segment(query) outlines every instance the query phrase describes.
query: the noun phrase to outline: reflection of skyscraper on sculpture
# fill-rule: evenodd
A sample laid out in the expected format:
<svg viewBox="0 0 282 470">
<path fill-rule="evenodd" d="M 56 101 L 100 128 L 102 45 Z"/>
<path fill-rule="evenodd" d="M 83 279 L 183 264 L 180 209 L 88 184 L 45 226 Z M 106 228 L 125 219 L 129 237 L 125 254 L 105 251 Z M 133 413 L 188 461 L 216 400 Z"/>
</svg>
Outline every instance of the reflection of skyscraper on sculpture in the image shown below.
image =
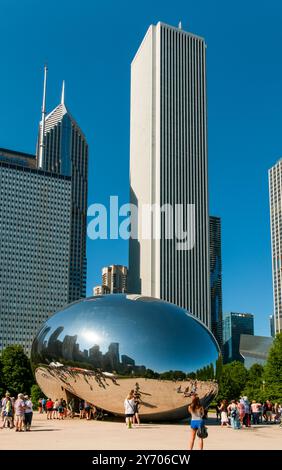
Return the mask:
<svg viewBox="0 0 282 470">
<path fill-rule="evenodd" d="M 99 345 L 95 345 L 89 349 L 89 359 L 91 363 L 95 364 L 95 367 L 100 368 L 98 367 L 102 367 L 102 358 L 103 356 L 101 351 Z"/>
<path fill-rule="evenodd" d="M 63 332 L 64 328 L 65 327 L 60 326 L 50 335 L 48 343 L 49 343 L 49 348 L 52 353 L 58 357 L 62 356 L 62 341 L 61 341 L 58 339 L 59 335 Z"/>
<path fill-rule="evenodd" d="M 105 370 L 109 370 L 109 369 L 113 370 L 117 370 L 120 363 L 119 358 L 119 343 L 112 343 L 109 345 L 108 352 L 104 355 L 103 360 L 103 367 Z"/>
<path fill-rule="evenodd" d="M 135 366 L 135 361 L 133 359 L 126 355 L 122 355 L 121 357 L 121 361 L 124 366 Z"/>
<path fill-rule="evenodd" d="M 72 360 L 75 356 L 75 352 L 77 351 L 77 347 L 75 347 L 80 345 L 76 345 L 77 337 L 77 335 L 72 336 L 68 335 L 67 334 L 64 338 L 62 345 L 62 351 L 63 357 L 64 357 L 68 360 Z"/>
</svg>

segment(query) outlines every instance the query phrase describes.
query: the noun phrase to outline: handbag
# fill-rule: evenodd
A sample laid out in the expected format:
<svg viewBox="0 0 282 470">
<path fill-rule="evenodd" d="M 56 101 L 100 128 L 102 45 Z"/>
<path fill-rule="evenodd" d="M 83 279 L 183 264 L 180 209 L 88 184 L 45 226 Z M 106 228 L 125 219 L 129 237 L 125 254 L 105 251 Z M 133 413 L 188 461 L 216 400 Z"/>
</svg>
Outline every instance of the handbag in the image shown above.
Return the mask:
<svg viewBox="0 0 282 470">
<path fill-rule="evenodd" d="M 204 439 L 208 437 L 208 431 L 205 425 L 203 424 L 204 425 L 200 425 L 202 426 L 198 428 L 197 432 L 197 436 L 200 438 Z"/>
</svg>

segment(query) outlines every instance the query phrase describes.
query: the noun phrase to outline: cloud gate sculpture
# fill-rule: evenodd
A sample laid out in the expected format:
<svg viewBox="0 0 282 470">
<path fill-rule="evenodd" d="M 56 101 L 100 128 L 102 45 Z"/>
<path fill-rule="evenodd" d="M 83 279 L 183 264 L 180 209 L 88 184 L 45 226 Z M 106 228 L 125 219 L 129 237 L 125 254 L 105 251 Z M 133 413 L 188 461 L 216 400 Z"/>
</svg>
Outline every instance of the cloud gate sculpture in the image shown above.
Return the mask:
<svg viewBox="0 0 282 470">
<path fill-rule="evenodd" d="M 211 332 L 199 321 L 185 310 L 167 302 L 158 299 L 136 295 L 114 294 L 87 298 L 66 306 L 47 320 L 37 335 L 33 343 L 31 357 L 34 373 L 38 384 L 44 393 L 53 398 L 68 397 L 78 397 L 109 413 L 119 416 L 124 414 L 123 403 L 130 390 L 135 390 L 140 403 L 139 410 L 141 418 L 147 420 L 165 420 L 180 419 L 187 416 L 187 407 L 191 402 L 191 395 L 196 392 L 206 406 L 217 393 L 217 384 L 214 379 L 219 356 L 218 346 Z"/>
</svg>

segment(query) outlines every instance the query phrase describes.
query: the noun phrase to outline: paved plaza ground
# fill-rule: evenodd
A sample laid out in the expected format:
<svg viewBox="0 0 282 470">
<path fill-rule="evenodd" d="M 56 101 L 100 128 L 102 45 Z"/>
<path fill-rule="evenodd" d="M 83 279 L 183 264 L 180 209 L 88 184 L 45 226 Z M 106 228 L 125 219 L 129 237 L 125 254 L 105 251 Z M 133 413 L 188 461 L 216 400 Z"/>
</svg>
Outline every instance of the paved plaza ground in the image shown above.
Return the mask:
<svg viewBox="0 0 282 470">
<path fill-rule="evenodd" d="M 16 433 L 14 429 L 0 429 L 0 449 L 10 450 L 71 450 L 77 449 L 86 450 L 128 449 L 157 450 L 187 450 L 187 443 L 190 429 L 187 423 L 169 424 L 146 423 L 128 430 L 122 422 L 98 421 L 92 420 L 88 421 L 77 418 L 62 420 L 47 420 L 45 414 L 41 415 L 35 412 L 31 432 Z M 282 450 L 282 428 L 275 424 L 263 424 L 240 430 L 233 430 L 229 428 L 223 428 L 215 424 L 215 419 L 210 419 L 208 425 L 209 436 L 204 442 L 204 448 L 208 450 Z"/>
</svg>

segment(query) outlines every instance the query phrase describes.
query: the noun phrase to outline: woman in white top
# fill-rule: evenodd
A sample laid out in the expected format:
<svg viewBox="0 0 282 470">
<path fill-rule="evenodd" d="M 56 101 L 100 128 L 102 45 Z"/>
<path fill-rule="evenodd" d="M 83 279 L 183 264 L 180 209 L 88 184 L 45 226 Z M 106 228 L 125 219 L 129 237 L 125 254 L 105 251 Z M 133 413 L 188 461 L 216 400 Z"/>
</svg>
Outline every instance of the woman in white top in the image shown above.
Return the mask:
<svg viewBox="0 0 282 470">
<path fill-rule="evenodd" d="M 204 423 L 203 421 L 203 417 L 205 413 L 203 407 L 200 402 L 199 398 L 196 394 L 192 400 L 191 404 L 188 408 L 188 410 L 191 415 L 191 422 L 190 424 L 191 428 L 191 432 L 189 446 L 189 450 L 193 449 L 195 439 L 198 429 L 202 427 Z M 199 437 L 199 449 L 202 450 L 203 448 L 203 438 Z"/>
<path fill-rule="evenodd" d="M 135 409 L 134 390 L 131 390 L 124 402 L 125 416 L 126 420 L 126 424 L 129 429 L 132 428 L 133 417 L 135 414 Z"/>
<path fill-rule="evenodd" d="M 25 431 L 30 431 L 31 423 L 32 423 L 33 411 L 33 405 L 28 395 L 25 395 L 24 397 L 25 405 L 25 409 L 24 414 L 25 412 L 24 419 L 24 427 Z"/>
</svg>

